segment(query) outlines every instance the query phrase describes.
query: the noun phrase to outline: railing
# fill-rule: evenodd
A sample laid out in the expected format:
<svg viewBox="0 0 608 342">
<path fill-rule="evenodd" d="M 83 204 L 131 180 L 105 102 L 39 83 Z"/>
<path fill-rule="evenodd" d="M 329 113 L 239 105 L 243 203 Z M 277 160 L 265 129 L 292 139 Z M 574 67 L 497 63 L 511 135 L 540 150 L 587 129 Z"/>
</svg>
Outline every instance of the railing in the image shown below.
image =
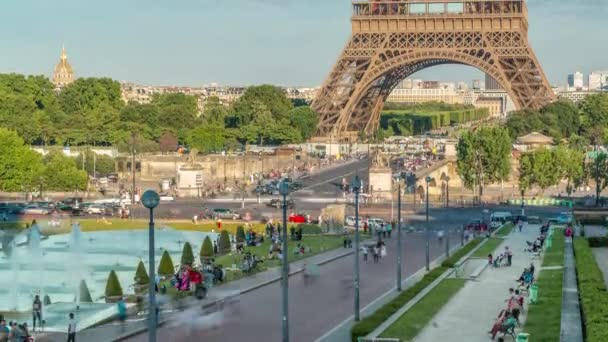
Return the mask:
<svg viewBox="0 0 608 342">
<path fill-rule="evenodd" d="M 481 15 L 485 16 L 500 15 L 519 15 L 527 13 L 526 6 L 523 0 L 431 0 L 353 0 L 353 17 L 386 16 L 426 16 L 449 15 Z"/>
</svg>

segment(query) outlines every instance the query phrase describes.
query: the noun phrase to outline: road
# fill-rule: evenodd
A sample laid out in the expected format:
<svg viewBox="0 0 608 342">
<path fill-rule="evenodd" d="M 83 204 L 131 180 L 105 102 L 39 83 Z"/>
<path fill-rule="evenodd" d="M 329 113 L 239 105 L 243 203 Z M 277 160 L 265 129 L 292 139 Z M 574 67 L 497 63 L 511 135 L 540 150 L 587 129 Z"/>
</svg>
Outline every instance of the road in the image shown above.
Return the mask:
<svg viewBox="0 0 608 342">
<path fill-rule="evenodd" d="M 290 315 L 290 332 L 292 341 L 313 341 L 353 314 L 353 289 L 349 287 L 352 283 L 353 267 L 353 257 L 346 257 L 327 264 L 320 267 L 320 276 L 307 287 L 301 274 L 291 277 L 289 281 Z M 162 327 L 159 331 L 158 341 L 185 341 L 198 340 L 221 341 L 281 341 L 281 283 L 275 283 L 240 296 L 237 313 L 231 312 L 223 317 L 216 328 L 209 328 L 204 318 L 200 318 L 200 311 L 183 320 L 198 322 L 193 325 L 181 321 L 177 326 Z M 388 291 L 395 285 L 396 259 L 396 235 L 387 242 L 387 256 L 379 264 L 367 263 L 361 263 L 361 287 L 360 291 L 361 309 Z M 404 234 L 403 263 L 403 273 L 406 278 L 424 266 L 424 234 L 418 233 Z M 445 245 L 440 244 L 433 233 L 431 240 L 431 254 L 433 259 L 445 251 Z M 131 338 L 129 341 L 147 341 L 147 333 Z M 452 244 L 460 241 L 459 234 L 452 232 L 451 237 Z M 456 226 L 457 219 L 449 225 Z"/>
</svg>

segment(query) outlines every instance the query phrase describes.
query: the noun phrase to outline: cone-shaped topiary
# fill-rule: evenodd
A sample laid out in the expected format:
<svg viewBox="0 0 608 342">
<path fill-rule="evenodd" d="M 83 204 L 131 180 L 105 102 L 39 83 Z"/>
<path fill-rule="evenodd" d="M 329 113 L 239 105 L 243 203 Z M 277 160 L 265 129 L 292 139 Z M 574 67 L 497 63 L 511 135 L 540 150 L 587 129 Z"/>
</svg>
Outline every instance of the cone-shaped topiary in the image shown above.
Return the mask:
<svg viewBox="0 0 608 342">
<path fill-rule="evenodd" d="M 43 299 L 43 303 L 45 307 L 46 306 L 51 305 L 52 302 L 49 295 L 47 294 L 46 294 Z"/>
<path fill-rule="evenodd" d="M 112 270 L 109 275 L 106 286 L 105 292 L 106 298 L 109 297 L 115 297 L 122 296 L 123 294 L 122 288 L 116 274 L 114 270 Z"/>
<path fill-rule="evenodd" d="M 165 276 L 169 276 L 173 275 L 174 271 L 174 265 L 168 251 L 165 250 L 161 258 L 161 260 L 158 269 L 158 274 L 161 275 Z"/>
<path fill-rule="evenodd" d="M 185 242 L 182 253 L 181 260 L 181 264 L 184 265 L 192 265 L 194 261 L 194 258 L 191 244 L 189 242 Z"/>
<path fill-rule="evenodd" d="M 144 264 L 143 261 L 140 261 L 137 267 L 136 273 L 134 278 L 135 284 L 140 285 L 147 285 L 149 281 L 149 276 L 146 269 Z"/>
<path fill-rule="evenodd" d="M 200 253 L 201 261 L 211 258 L 214 256 L 213 246 L 211 240 L 209 236 L 206 236 L 203 243 L 201 247 Z"/>
<path fill-rule="evenodd" d="M 245 240 L 245 234 L 244 227 L 239 225 L 237 228 L 236 233 L 236 241 L 240 243 L 244 242 Z"/>
<path fill-rule="evenodd" d="M 226 254 L 224 253 L 229 253 L 231 250 L 231 244 L 229 235 L 227 231 L 226 230 L 222 230 L 220 234 L 219 244 L 218 245 L 219 253 Z"/>
<path fill-rule="evenodd" d="M 89 290 L 85 280 L 81 280 L 79 287 L 80 302 L 83 303 L 92 303 L 93 301 Z M 121 292 L 122 294 L 122 289 Z"/>
</svg>

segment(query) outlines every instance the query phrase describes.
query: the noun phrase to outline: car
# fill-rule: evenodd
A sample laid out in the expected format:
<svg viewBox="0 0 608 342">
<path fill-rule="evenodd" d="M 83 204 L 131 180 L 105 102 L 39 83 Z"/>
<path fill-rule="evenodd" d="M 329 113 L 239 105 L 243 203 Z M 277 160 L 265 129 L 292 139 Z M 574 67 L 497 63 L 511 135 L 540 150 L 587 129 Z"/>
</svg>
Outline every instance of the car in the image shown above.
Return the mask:
<svg viewBox="0 0 608 342">
<path fill-rule="evenodd" d="M 368 224 L 370 228 L 373 228 L 380 227 L 385 224 L 385 221 L 383 219 L 377 218 L 369 218 L 367 221 Z"/>
<path fill-rule="evenodd" d="M 28 214 L 33 215 L 31 214 L 38 215 L 47 215 L 51 212 L 50 208 L 47 208 L 41 207 L 35 204 L 30 204 L 23 208 L 23 214 Z"/>
<path fill-rule="evenodd" d="M 100 204 L 91 204 L 85 209 L 88 214 L 91 215 L 95 214 L 100 215 L 105 214 L 105 206 Z"/>
<path fill-rule="evenodd" d="M 542 223 L 542 219 L 538 216 L 529 216 L 527 222 L 531 224 L 540 224 Z"/>
<path fill-rule="evenodd" d="M 268 206 L 272 207 L 277 208 L 277 209 L 282 208 L 283 202 L 281 199 L 272 199 L 269 203 L 268 201 Z M 292 199 L 288 199 L 287 202 L 287 207 L 288 209 L 292 209 L 295 207 L 295 203 Z"/>
<path fill-rule="evenodd" d="M 567 212 L 562 212 L 556 217 L 550 218 L 549 221 L 551 223 L 563 225 L 571 224 L 573 219 L 571 213 Z"/>
<path fill-rule="evenodd" d="M 288 222 L 291 223 L 306 223 L 307 221 L 306 215 L 297 213 L 293 213 L 288 216 Z"/>
<path fill-rule="evenodd" d="M 224 208 L 214 208 L 210 211 L 212 211 L 212 217 L 215 219 L 228 219 L 237 220 L 241 218 L 240 214 L 239 214 L 234 211 L 230 209 Z"/>
<path fill-rule="evenodd" d="M 356 223 L 356 219 L 355 216 L 347 216 L 345 219 L 345 223 L 344 221 L 345 226 L 352 227 L 354 227 Z M 359 223 L 361 226 L 361 219 Z"/>
<path fill-rule="evenodd" d="M 175 198 L 173 196 L 167 195 L 161 195 L 160 197 L 160 201 L 163 202 L 171 202 L 175 201 Z"/>
<path fill-rule="evenodd" d="M 474 220 L 467 224 L 467 229 L 477 231 L 486 231 L 487 229 L 487 225 L 481 220 Z"/>
</svg>

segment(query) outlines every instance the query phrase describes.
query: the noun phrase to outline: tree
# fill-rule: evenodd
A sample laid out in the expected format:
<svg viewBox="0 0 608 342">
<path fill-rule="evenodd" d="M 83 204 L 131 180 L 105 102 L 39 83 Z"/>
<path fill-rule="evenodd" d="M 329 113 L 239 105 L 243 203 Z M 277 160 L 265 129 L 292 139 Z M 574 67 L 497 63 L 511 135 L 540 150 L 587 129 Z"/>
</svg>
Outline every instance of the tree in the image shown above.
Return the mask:
<svg viewBox="0 0 608 342">
<path fill-rule="evenodd" d="M 140 260 L 137 267 L 134 279 L 135 284 L 138 285 L 147 285 L 149 282 L 149 276 L 145 267 L 144 263 Z"/>
<path fill-rule="evenodd" d="M 309 106 L 298 106 L 290 111 L 290 125 L 298 130 L 300 134 L 302 139 L 307 140 L 313 136 L 316 131 L 317 126 L 318 122 L 318 114 L 313 111 Z"/>
<path fill-rule="evenodd" d="M 92 303 L 93 301 L 89 290 L 85 280 L 81 280 L 80 284 L 79 285 L 79 302 L 82 303 Z"/>
<path fill-rule="evenodd" d="M 214 254 L 214 251 L 213 246 L 211 240 L 209 236 L 206 236 L 201 247 L 200 253 L 199 254 L 202 262 L 207 259 L 213 258 Z"/>
<path fill-rule="evenodd" d="M 521 156 L 519 162 L 519 188 L 523 196 L 527 191 L 531 189 L 534 184 L 534 174 L 532 162 L 532 158 L 531 154 L 527 153 Z"/>
<path fill-rule="evenodd" d="M 219 98 L 216 96 L 212 96 L 207 99 L 202 116 L 204 121 L 208 124 L 218 126 L 224 126 L 226 118 L 228 114 L 228 110 L 225 106 L 221 104 Z"/>
<path fill-rule="evenodd" d="M 117 297 L 119 297 L 123 295 L 123 291 L 121 285 L 117 276 L 114 270 L 113 269 L 110 273 L 106 284 L 105 293 L 106 298 Z"/>
<path fill-rule="evenodd" d="M 94 174 L 99 175 L 107 175 L 115 172 L 115 161 L 112 157 L 105 155 L 96 153 L 89 149 L 84 152 L 85 166 L 85 170 L 89 175 L 93 176 Z M 77 159 L 82 160 L 83 156 L 81 152 Z"/>
<path fill-rule="evenodd" d="M 194 148 L 203 153 L 207 153 L 218 152 L 224 150 L 226 141 L 225 136 L 226 132 L 223 126 L 213 124 L 213 125 L 204 124 L 195 128 L 188 133 L 186 141 L 190 148 Z"/>
<path fill-rule="evenodd" d="M 560 179 L 566 179 L 567 183 L 566 188 L 569 198 L 575 189 L 584 183 L 585 179 L 584 165 L 585 159 L 585 155 L 580 151 L 568 148 L 560 144 L 553 152 L 555 162 L 559 169 L 559 175 Z"/>
<path fill-rule="evenodd" d="M 184 265 L 192 265 L 194 261 L 194 257 L 193 254 L 192 247 L 189 242 L 185 242 L 184 245 L 181 258 L 181 264 Z"/>
<path fill-rule="evenodd" d="M 599 205 L 599 196 L 604 189 L 608 186 L 608 155 L 604 153 L 597 153 L 593 159 L 587 164 L 587 168 L 589 172 L 591 178 L 596 181 L 596 205 Z"/>
<path fill-rule="evenodd" d="M 169 276 L 173 275 L 174 271 L 175 271 L 173 262 L 167 250 L 165 250 L 162 255 L 161 260 L 158 267 L 158 274 L 164 276 Z"/>
<path fill-rule="evenodd" d="M 31 191 L 39 188 L 42 175 L 44 169 L 41 156 L 30 148 L 24 145 L 23 141 L 14 131 L 10 131 L 4 128 L 0 128 L 0 191 L 14 192 L 23 191 Z"/>
<path fill-rule="evenodd" d="M 236 241 L 240 243 L 244 242 L 245 240 L 245 234 L 244 227 L 240 225 L 237 227 L 236 234 Z"/>
<path fill-rule="evenodd" d="M 271 112 L 272 118 L 278 121 L 289 118 L 289 113 L 293 107 L 292 103 L 286 96 L 284 91 L 277 87 L 270 85 L 248 87 L 244 93 L 235 103 L 232 110 L 233 124 L 240 126 L 249 124 L 257 113 L 254 107 L 256 102 L 261 102 Z"/>
<path fill-rule="evenodd" d="M 598 128 L 604 128 L 608 126 L 608 94 L 594 94 L 586 97 L 585 98 L 580 105 L 581 111 L 581 120 L 582 130 L 585 136 L 590 139 L 594 138 L 596 134 L 595 129 Z"/>
<path fill-rule="evenodd" d="M 197 99 L 193 96 L 177 93 L 168 93 L 166 94 L 155 94 L 152 100 L 152 104 L 157 106 L 159 111 L 158 120 L 160 126 L 173 128 L 179 131 L 186 128 L 191 127 L 196 120 L 198 115 Z"/>
<path fill-rule="evenodd" d="M 219 253 L 226 254 L 224 253 L 229 253 L 231 250 L 231 244 L 228 232 L 226 230 L 222 230 L 220 234 L 220 238 L 219 240 L 218 247 Z"/>
<path fill-rule="evenodd" d="M 164 132 L 159 139 L 159 145 L 160 151 L 164 153 L 177 151 L 178 145 L 178 140 L 176 136 L 170 132 Z"/>
<path fill-rule="evenodd" d="M 56 191 L 73 191 L 86 189 L 88 178 L 86 171 L 77 169 L 75 159 L 67 156 L 60 152 L 55 152 L 48 155 L 45 170 L 44 168 L 43 179 L 44 189 Z"/>
</svg>

